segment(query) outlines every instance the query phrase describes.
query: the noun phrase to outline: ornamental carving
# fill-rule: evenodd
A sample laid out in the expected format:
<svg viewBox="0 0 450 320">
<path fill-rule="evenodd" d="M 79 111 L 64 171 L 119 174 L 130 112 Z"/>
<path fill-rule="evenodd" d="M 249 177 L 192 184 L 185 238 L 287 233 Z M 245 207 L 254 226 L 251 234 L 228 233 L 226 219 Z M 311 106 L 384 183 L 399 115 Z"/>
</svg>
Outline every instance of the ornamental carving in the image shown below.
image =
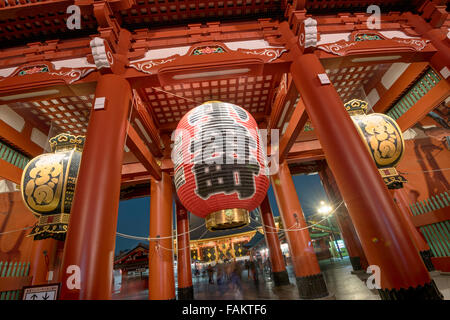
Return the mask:
<svg viewBox="0 0 450 320">
<path fill-rule="evenodd" d="M 309 18 L 305 20 L 304 20 L 300 28 L 299 43 L 300 47 L 304 50 L 308 48 L 312 48 L 317 46 L 318 38 L 317 22 L 315 19 Z"/>
<path fill-rule="evenodd" d="M 339 41 L 340 42 L 330 44 L 322 45 L 318 46 L 318 49 L 337 55 L 342 56 L 347 54 L 346 49 L 353 46 L 357 45 L 357 42 L 353 42 Z"/>
<path fill-rule="evenodd" d="M 214 46 L 207 46 L 199 47 L 195 48 L 192 52 L 192 55 L 200 55 L 218 53 L 222 53 L 227 52 L 222 46 L 216 45 L 212 45 Z"/>
<path fill-rule="evenodd" d="M 49 72 L 49 69 L 47 65 L 37 65 L 39 66 L 34 66 L 26 67 L 22 68 L 17 74 L 19 76 L 34 74 L 46 72 Z"/>
<path fill-rule="evenodd" d="M 257 55 L 264 59 L 265 61 L 263 62 L 267 63 L 271 62 L 279 58 L 282 54 L 283 53 L 287 51 L 287 49 L 281 48 L 265 48 L 263 49 L 249 50 L 239 49 L 240 52 L 247 54 Z"/>
<path fill-rule="evenodd" d="M 129 66 L 137 70 L 138 71 L 148 74 L 154 74 L 157 66 L 171 62 L 175 60 L 180 55 L 178 55 L 169 58 L 152 60 L 138 62 L 130 63 Z"/>
<path fill-rule="evenodd" d="M 55 76 L 61 77 L 62 78 L 69 84 L 70 84 L 83 78 L 90 73 L 95 70 L 95 68 L 91 68 L 75 69 L 66 70 L 66 68 L 63 68 L 63 70 L 56 72 L 51 72 L 50 75 Z"/>
<path fill-rule="evenodd" d="M 107 68 L 111 68 L 114 63 L 113 53 L 107 42 L 103 38 L 95 37 L 90 43 L 91 50 L 95 65 L 97 66 L 97 69 Z"/>
<path fill-rule="evenodd" d="M 354 40 L 355 41 L 369 41 L 380 40 L 384 40 L 384 38 L 377 34 L 365 33 L 359 33 L 355 35 Z"/>
<path fill-rule="evenodd" d="M 238 44 L 232 50 L 223 43 L 219 42 L 206 42 L 201 44 L 197 44 L 188 49 L 181 47 L 173 48 L 172 53 L 177 52 L 177 53 L 170 56 L 164 56 L 167 52 L 161 52 L 160 49 L 149 50 L 144 56 L 148 55 L 147 60 L 145 57 L 137 60 L 130 61 L 128 66 L 146 74 L 153 74 L 157 73 L 160 66 L 174 61 L 178 59 L 193 56 L 198 56 L 200 60 L 205 55 L 224 53 L 237 53 L 241 54 L 244 60 L 246 55 L 254 55 L 261 59 L 263 63 L 269 63 L 279 58 L 282 54 L 288 50 L 283 47 L 261 47 L 253 49 L 247 49 L 239 48 Z M 158 56 L 158 59 L 150 59 L 150 56 Z"/>
<path fill-rule="evenodd" d="M 53 63 L 49 62 L 37 62 L 39 63 L 29 64 L 18 68 L 8 76 L 0 79 L 0 81 L 10 78 L 18 76 L 24 76 L 40 74 L 44 74 L 47 76 L 61 79 L 67 83 L 67 84 L 71 84 L 83 78 L 96 69 L 95 67 L 85 67 L 75 68 L 61 67 L 60 69 L 56 69 Z"/>
<path fill-rule="evenodd" d="M 405 44 L 410 46 L 414 48 L 416 51 L 420 51 L 424 49 L 429 41 L 431 40 L 413 39 L 392 39 L 395 41 L 401 44 Z"/>
<path fill-rule="evenodd" d="M 417 38 L 418 39 L 409 39 L 394 38 L 390 39 L 378 39 L 383 41 L 376 41 L 372 48 L 367 46 L 367 41 L 356 40 L 354 41 L 347 41 L 343 40 L 333 43 L 320 45 L 316 48 L 335 55 L 342 56 L 359 53 L 372 53 L 379 50 L 385 52 L 388 50 L 393 52 L 412 51 L 422 51 L 426 46 L 429 40 Z"/>
</svg>

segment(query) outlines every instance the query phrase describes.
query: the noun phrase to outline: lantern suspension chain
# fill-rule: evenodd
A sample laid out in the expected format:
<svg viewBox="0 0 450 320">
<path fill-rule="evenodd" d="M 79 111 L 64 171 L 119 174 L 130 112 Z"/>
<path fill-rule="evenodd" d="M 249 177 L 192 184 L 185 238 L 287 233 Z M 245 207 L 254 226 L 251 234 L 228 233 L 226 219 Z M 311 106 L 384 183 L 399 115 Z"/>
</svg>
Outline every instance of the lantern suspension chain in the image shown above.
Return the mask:
<svg viewBox="0 0 450 320">
<path fill-rule="evenodd" d="M 328 219 L 328 217 L 332 215 L 344 202 L 345 201 L 341 201 L 337 207 L 323 219 L 315 223 L 303 228 L 293 229 L 292 228 L 298 225 L 298 222 L 288 229 L 278 229 L 264 224 L 251 217 L 250 218 L 257 223 L 267 228 L 278 230 L 279 231 L 265 231 L 268 233 L 277 233 L 281 231 L 288 232 L 295 231 L 299 231 L 311 228 L 315 226 Z M 255 228 L 254 228 L 255 230 L 257 229 Z"/>
</svg>

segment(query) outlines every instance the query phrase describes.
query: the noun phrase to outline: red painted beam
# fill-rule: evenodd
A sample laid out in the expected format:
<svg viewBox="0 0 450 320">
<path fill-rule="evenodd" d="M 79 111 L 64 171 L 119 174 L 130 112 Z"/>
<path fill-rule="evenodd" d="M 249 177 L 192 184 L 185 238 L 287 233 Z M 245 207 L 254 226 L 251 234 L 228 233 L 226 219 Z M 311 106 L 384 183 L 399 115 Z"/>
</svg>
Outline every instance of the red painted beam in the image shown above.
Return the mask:
<svg viewBox="0 0 450 320">
<path fill-rule="evenodd" d="M 281 139 L 279 149 L 279 159 L 280 163 L 285 159 L 289 152 L 292 146 L 295 142 L 299 134 L 302 130 L 308 118 L 305 108 L 303 100 L 300 98 L 297 104 L 290 120 L 287 128 L 284 134 Z"/>
<path fill-rule="evenodd" d="M 319 140 L 312 140 L 308 141 L 296 142 L 291 148 L 287 156 L 286 161 L 289 163 L 298 163 L 312 161 L 321 160 L 326 159 Z"/>
<path fill-rule="evenodd" d="M 147 142 L 148 147 L 154 156 L 159 157 L 163 155 L 162 153 L 159 133 L 151 116 L 148 110 L 142 97 L 137 90 L 133 90 L 133 101 L 132 122 L 136 130 L 142 139 Z"/>
<path fill-rule="evenodd" d="M 381 97 L 379 101 L 373 106 L 373 111 L 379 113 L 383 113 L 387 111 L 395 102 L 417 79 L 427 68 L 429 63 L 425 62 L 419 62 L 417 63 L 412 63 L 394 83 Z"/>
<path fill-rule="evenodd" d="M 450 272 L 450 257 L 432 257 L 431 259 L 433 264 L 437 270 L 444 272 Z"/>
<path fill-rule="evenodd" d="M 445 207 L 445 208 L 438 209 L 431 212 L 415 216 L 411 216 L 414 226 L 419 227 L 445 221 L 450 220 L 450 212 L 449 207 Z"/>
<path fill-rule="evenodd" d="M 289 76 L 284 80 L 280 84 L 280 88 L 277 94 L 274 102 L 272 108 L 269 120 L 268 126 L 271 130 L 277 128 L 282 129 L 283 124 L 288 114 L 288 110 L 297 97 L 298 93 L 295 86 L 292 81 L 292 78 Z"/>
<path fill-rule="evenodd" d="M 11 145 L 22 151 L 26 154 L 34 157 L 43 153 L 43 148 L 30 140 L 31 132 L 32 128 L 30 124 L 26 122 L 22 132 L 19 132 L 4 122 L 4 121 L 0 120 L 0 138 L 6 141 Z"/>
<path fill-rule="evenodd" d="M 399 126 L 403 132 L 410 128 L 423 118 L 443 101 L 450 95 L 450 85 L 446 80 L 442 80 L 419 100 L 416 103 L 416 104 L 399 118 L 396 121 Z"/>
<path fill-rule="evenodd" d="M 161 179 L 161 170 L 155 159 L 148 148 L 144 142 L 139 136 L 135 129 L 129 124 L 128 129 L 128 136 L 126 142 L 127 145 L 146 169 L 147 169 L 150 174 L 154 179 L 159 180 Z"/>
<path fill-rule="evenodd" d="M 20 185 L 23 170 L 17 167 L 2 159 L 0 159 L 0 177 Z"/>
<path fill-rule="evenodd" d="M 138 176 L 147 175 L 149 174 L 147 170 L 143 164 L 139 162 L 135 162 L 137 163 L 131 163 L 123 164 L 122 167 L 122 179 L 130 178 Z"/>
</svg>

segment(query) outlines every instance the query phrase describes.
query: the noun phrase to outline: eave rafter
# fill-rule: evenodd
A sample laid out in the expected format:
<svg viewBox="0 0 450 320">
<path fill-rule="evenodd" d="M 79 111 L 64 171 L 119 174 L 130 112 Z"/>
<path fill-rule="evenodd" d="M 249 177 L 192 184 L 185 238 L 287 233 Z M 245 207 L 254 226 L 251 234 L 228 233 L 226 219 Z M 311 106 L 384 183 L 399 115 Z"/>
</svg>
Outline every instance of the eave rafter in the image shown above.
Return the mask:
<svg viewBox="0 0 450 320">
<path fill-rule="evenodd" d="M 136 157 L 142 164 L 153 178 L 157 180 L 161 180 L 161 169 L 156 160 L 151 153 L 144 142 L 140 137 L 136 131 L 130 123 L 128 126 L 128 133 L 126 143 L 127 147 L 133 152 Z"/>
<path fill-rule="evenodd" d="M 273 103 L 272 105 L 270 117 L 268 122 L 268 128 L 273 129 L 278 129 L 282 130 L 285 120 L 289 118 L 290 114 L 290 110 L 292 111 L 295 105 L 295 102 L 299 95 L 290 75 L 291 74 L 285 74 L 282 79 Z"/>
<path fill-rule="evenodd" d="M 130 120 L 131 124 L 139 135 L 143 141 L 145 141 L 147 145 L 153 156 L 157 157 L 161 157 L 163 154 L 161 148 L 161 140 L 158 129 L 156 127 L 147 103 L 145 103 L 141 97 L 146 97 L 142 95 L 136 90 L 133 90 L 133 95 L 132 112 Z"/>
<path fill-rule="evenodd" d="M 302 98 L 300 98 L 295 108 L 286 130 L 284 134 L 282 135 L 279 146 L 279 161 L 282 162 L 287 157 L 289 152 L 291 148 L 294 144 L 299 134 L 303 129 L 308 119 L 308 116 L 305 110 L 304 102 Z"/>
</svg>

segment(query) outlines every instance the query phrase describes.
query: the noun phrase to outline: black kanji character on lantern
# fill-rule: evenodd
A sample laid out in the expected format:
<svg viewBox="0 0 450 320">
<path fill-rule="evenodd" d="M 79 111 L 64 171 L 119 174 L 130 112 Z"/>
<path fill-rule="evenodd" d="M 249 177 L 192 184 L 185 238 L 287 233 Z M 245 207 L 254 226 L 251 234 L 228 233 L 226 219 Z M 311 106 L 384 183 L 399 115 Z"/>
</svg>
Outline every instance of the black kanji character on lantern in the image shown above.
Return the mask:
<svg viewBox="0 0 450 320">
<path fill-rule="evenodd" d="M 191 152 L 194 156 L 194 165 L 192 169 L 195 177 L 197 186 L 196 193 L 205 200 L 214 194 L 220 193 L 231 194 L 237 192 L 240 199 L 251 198 L 255 192 L 254 176 L 259 173 L 260 166 L 251 153 L 257 146 L 255 139 L 251 136 L 248 129 L 233 118 L 230 114 L 229 107 L 214 103 L 210 103 L 201 108 L 189 119 L 189 123 L 203 122 L 190 146 Z M 242 119 L 242 113 L 237 116 Z"/>
</svg>

